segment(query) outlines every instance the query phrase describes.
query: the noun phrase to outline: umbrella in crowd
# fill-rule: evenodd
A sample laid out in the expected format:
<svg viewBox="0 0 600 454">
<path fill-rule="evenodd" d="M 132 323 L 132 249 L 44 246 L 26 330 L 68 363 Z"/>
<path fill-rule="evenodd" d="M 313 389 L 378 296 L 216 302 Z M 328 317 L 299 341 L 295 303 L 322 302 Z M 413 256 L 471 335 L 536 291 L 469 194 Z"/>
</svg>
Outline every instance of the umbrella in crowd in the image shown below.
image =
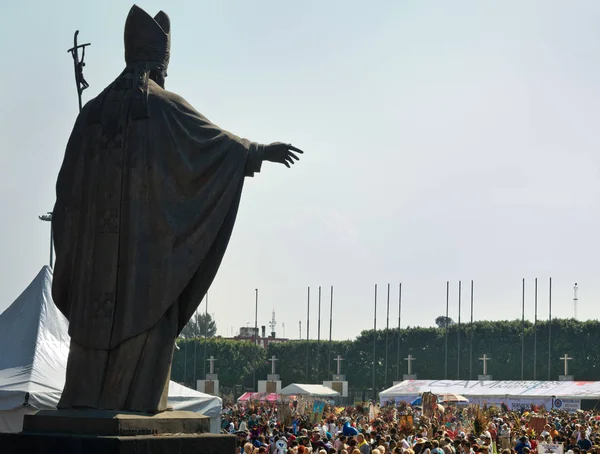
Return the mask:
<svg viewBox="0 0 600 454">
<path fill-rule="evenodd" d="M 447 403 L 457 403 L 461 402 L 468 403 L 469 401 L 467 398 L 459 394 L 455 394 L 452 393 L 448 394 L 444 394 L 439 396 L 439 401 Z"/>
</svg>

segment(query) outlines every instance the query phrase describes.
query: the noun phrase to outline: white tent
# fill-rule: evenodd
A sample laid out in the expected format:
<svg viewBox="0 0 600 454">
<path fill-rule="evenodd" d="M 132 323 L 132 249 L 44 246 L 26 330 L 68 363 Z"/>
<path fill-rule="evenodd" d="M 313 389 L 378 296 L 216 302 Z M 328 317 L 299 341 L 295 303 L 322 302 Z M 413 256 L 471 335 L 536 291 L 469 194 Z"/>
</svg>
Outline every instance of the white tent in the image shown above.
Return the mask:
<svg viewBox="0 0 600 454">
<path fill-rule="evenodd" d="M 506 404 L 510 409 L 516 409 L 533 404 L 543 405 L 547 408 L 554 408 L 572 411 L 580 408 L 581 400 L 591 399 L 595 400 L 600 399 L 600 382 L 566 381 L 482 381 L 476 380 L 470 381 L 460 380 L 405 380 L 383 391 L 379 395 L 381 403 L 388 401 L 406 401 L 410 402 L 425 392 L 431 392 L 438 395 L 453 393 L 468 397 L 471 403 L 481 403 L 485 402 L 490 405 Z"/>
<path fill-rule="evenodd" d="M 51 409 L 56 407 L 64 385 L 66 366 L 69 348 L 68 321 L 54 304 L 51 296 L 52 272 L 50 268 L 45 266 L 27 288 L 0 316 L 0 432 L 20 432 L 24 414 L 33 412 L 39 409 Z M 211 432 L 219 433 L 222 402 L 220 398 L 192 390 L 174 382 L 169 383 L 169 404 L 176 410 L 184 410 L 202 413 L 211 418 Z"/>
<path fill-rule="evenodd" d="M 184 386 L 176 382 L 170 381 L 168 395 L 168 400 L 169 404 L 174 410 L 181 411 L 190 411 L 203 414 L 204 415 L 210 417 L 211 433 L 220 433 L 220 429 L 222 406 L 222 399 L 218 397 L 203 393 Z"/>
<path fill-rule="evenodd" d="M 323 385 L 305 384 L 298 384 L 294 383 L 287 386 L 280 391 L 280 394 L 285 395 L 321 397 L 332 397 L 339 396 L 338 392 L 330 388 Z"/>
</svg>

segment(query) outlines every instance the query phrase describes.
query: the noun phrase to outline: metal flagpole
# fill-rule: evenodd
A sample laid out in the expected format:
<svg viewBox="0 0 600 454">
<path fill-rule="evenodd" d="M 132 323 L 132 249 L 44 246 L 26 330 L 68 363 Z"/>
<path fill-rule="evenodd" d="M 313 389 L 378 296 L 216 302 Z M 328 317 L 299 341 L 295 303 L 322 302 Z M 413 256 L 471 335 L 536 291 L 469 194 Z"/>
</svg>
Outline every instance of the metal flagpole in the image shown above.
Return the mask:
<svg viewBox="0 0 600 454">
<path fill-rule="evenodd" d="M 193 387 L 195 390 L 197 381 L 196 371 L 196 367 L 197 347 L 197 342 L 198 338 L 199 337 L 195 336 L 194 341 L 194 349 L 193 370 Z M 197 313 L 194 313 L 194 317 L 195 317 L 197 322 Z"/>
<path fill-rule="evenodd" d="M 194 348 L 193 369 L 193 388 L 196 389 L 197 379 L 196 373 L 197 345 L 198 335 L 194 335 Z M 195 322 L 198 327 L 199 323 L 198 325 L 198 319 L 197 308 L 193 316 L 195 318 Z"/>
<path fill-rule="evenodd" d="M 209 295 L 208 290 L 205 297 L 205 321 L 206 323 L 204 335 L 204 346 L 203 365 L 204 379 L 206 379 L 206 374 L 207 352 L 207 343 L 208 313 L 208 309 Z"/>
<path fill-rule="evenodd" d="M 309 373 L 309 331 L 310 309 L 310 287 L 309 285 L 307 292 L 307 324 L 306 322 L 307 330 L 307 334 L 306 341 L 307 339 L 306 354 L 306 368 L 305 377 L 307 384 L 309 381 L 309 377 L 308 379 Z"/>
<path fill-rule="evenodd" d="M 184 336 L 185 341 L 184 354 L 184 384 L 187 385 L 187 347 L 188 342 L 187 341 L 187 337 Z"/>
<path fill-rule="evenodd" d="M 258 296 L 259 292 L 258 289 L 255 289 L 255 320 L 254 335 L 255 345 L 258 345 L 258 339 L 259 335 L 258 328 L 257 320 L 258 306 Z"/>
<path fill-rule="evenodd" d="M 255 324 L 254 333 L 255 345 L 258 345 L 258 326 L 257 322 L 258 306 L 258 296 L 259 292 L 257 288 L 255 290 Z M 252 388 L 254 391 L 256 384 L 256 366 L 253 371 L 253 381 Z"/>
<path fill-rule="evenodd" d="M 389 316 L 390 294 L 390 285 L 388 282 L 387 289 L 387 317 L 386 322 L 385 345 L 386 343 L 385 350 L 385 359 L 384 380 L 384 386 L 387 386 L 388 374 L 388 361 L 389 327 Z"/>
<path fill-rule="evenodd" d="M 537 328 L 538 294 L 538 280 L 539 279 L 535 278 L 534 289 L 534 348 L 533 357 L 534 355 L 533 364 L 533 379 L 536 380 L 537 378 Z"/>
<path fill-rule="evenodd" d="M 444 374 L 444 379 L 448 379 L 448 330 L 449 308 L 449 281 L 447 281 L 446 290 L 446 308 L 445 331 L 445 353 Z"/>
<path fill-rule="evenodd" d="M 398 311 L 398 327 L 397 350 L 397 380 L 400 381 L 401 374 L 400 371 L 400 356 L 401 334 L 401 316 L 402 294 L 402 283 L 399 283 Z"/>
<path fill-rule="evenodd" d="M 321 285 L 318 288 L 318 326 L 317 343 L 316 366 L 316 383 L 319 384 L 319 380 L 320 346 L 320 342 L 321 320 Z"/>
<path fill-rule="evenodd" d="M 524 366 L 525 344 L 524 338 L 525 326 L 525 280 L 523 277 L 522 284 L 522 324 L 521 341 L 522 345 L 521 360 L 521 380 L 524 380 Z"/>
<path fill-rule="evenodd" d="M 333 285 L 330 288 L 330 314 L 329 335 L 329 343 L 328 364 L 328 374 L 330 375 L 332 374 L 331 369 L 331 364 L 332 342 L 332 324 L 333 302 L 333 292 L 334 290 Z"/>
<path fill-rule="evenodd" d="M 53 268 L 53 254 L 54 250 L 53 237 L 53 228 L 51 223 L 50 228 L 50 268 Z M 52 214 L 50 214 L 50 222 L 52 219 Z"/>
<path fill-rule="evenodd" d="M 373 399 L 377 398 L 376 397 L 376 326 L 377 304 L 377 284 L 375 284 L 374 291 L 374 322 L 373 345 L 373 356 L 372 377 Z"/>
<path fill-rule="evenodd" d="M 552 316 L 552 279 L 550 276 L 549 281 L 549 315 L 548 338 L 548 380 L 551 381 L 551 350 L 552 344 L 551 340 Z"/>
<path fill-rule="evenodd" d="M 471 280 L 470 295 L 470 307 L 471 311 L 470 316 L 470 337 L 469 360 L 469 380 L 473 379 L 472 370 L 472 366 L 473 366 L 472 362 L 473 358 L 472 359 L 473 349 L 473 280 Z"/>
<path fill-rule="evenodd" d="M 52 222 L 52 212 L 49 212 L 46 214 L 38 216 L 39 220 L 46 221 L 50 222 L 50 256 L 49 265 L 51 269 L 53 266 L 53 251 L 54 247 L 53 242 L 53 230 L 51 220 Z"/>
<path fill-rule="evenodd" d="M 459 279 L 458 296 L 458 327 L 457 333 L 458 331 L 457 342 L 457 380 L 460 380 L 460 336 L 461 314 L 461 299 L 462 287 L 462 283 Z"/>
</svg>

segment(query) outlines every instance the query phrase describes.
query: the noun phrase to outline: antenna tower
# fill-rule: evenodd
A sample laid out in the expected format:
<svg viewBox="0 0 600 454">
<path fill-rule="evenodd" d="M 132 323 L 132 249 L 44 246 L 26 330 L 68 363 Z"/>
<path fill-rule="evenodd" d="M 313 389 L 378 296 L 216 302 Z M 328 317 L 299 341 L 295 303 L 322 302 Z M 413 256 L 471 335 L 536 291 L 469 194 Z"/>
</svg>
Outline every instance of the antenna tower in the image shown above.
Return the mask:
<svg viewBox="0 0 600 454">
<path fill-rule="evenodd" d="M 273 309 L 272 315 L 272 319 L 269 323 L 269 325 L 271 329 L 271 337 L 275 338 L 276 336 L 275 330 L 277 323 L 275 317 L 275 312 Z"/>
</svg>

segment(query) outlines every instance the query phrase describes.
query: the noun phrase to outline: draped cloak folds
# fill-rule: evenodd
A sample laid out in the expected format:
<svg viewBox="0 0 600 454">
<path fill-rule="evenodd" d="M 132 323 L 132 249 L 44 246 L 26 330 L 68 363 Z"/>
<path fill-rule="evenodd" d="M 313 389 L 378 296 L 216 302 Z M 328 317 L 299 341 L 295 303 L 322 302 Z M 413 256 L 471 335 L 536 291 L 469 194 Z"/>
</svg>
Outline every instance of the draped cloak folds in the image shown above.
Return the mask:
<svg viewBox="0 0 600 454">
<path fill-rule="evenodd" d="M 70 322 L 69 333 L 74 342 L 86 348 L 111 350 L 124 341 L 152 328 L 173 305 L 177 305 L 177 333 L 181 331 L 197 307 L 214 278 L 228 244 L 238 209 L 244 178 L 260 171 L 263 146 L 238 137 L 215 126 L 179 96 L 163 89 L 148 78 L 148 72 L 126 69 L 103 93 L 86 104 L 77 120 L 69 140 L 57 183 L 57 198 L 52 220 L 57 260 L 54 271 L 53 294 L 55 303 Z"/>
</svg>

